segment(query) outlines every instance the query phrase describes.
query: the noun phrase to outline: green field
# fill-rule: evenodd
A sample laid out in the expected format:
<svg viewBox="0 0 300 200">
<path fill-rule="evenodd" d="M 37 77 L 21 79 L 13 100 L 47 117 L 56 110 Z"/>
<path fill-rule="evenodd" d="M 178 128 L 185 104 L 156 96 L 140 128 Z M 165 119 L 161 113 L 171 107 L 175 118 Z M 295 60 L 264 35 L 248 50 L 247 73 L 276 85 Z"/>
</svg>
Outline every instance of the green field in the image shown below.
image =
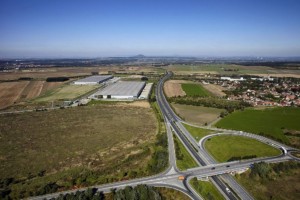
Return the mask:
<svg viewBox="0 0 300 200">
<path fill-rule="evenodd" d="M 295 147 L 300 145 L 292 142 L 293 137 L 288 137 L 284 135 L 284 131 L 300 131 L 300 122 L 299 124 L 300 116 L 300 108 L 286 107 L 284 108 L 279 108 L 259 110 L 249 109 L 242 111 L 237 111 L 227 116 L 218 122 L 216 123 L 216 127 L 239 130 L 245 131 L 258 134 L 265 135 L 288 144 L 293 144 Z"/>
<path fill-rule="evenodd" d="M 204 97 L 211 96 L 211 94 L 204 88 L 199 84 L 188 83 L 184 83 L 182 84 L 181 85 L 181 86 L 183 90 L 186 94 L 188 96 L 197 96 Z"/>
<path fill-rule="evenodd" d="M 202 138 L 208 135 L 215 133 L 215 131 L 210 130 L 196 127 L 185 124 L 183 124 L 184 126 L 194 138 L 198 141 Z"/>
<path fill-rule="evenodd" d="M 184 146 L 178 138 L 174 135 L 173 134 L 175 148 L 176 156 L 176 163 L 179 170 L 186 170 L 190 168 L 193 168 L 198 166 L 196 162 L 193 158 L 188 152 L 185 148 Z"/>
<path fill-rule="evenodd" d="M 166 68 L 171 71 L 173 71 L 176 73 L 182 74 L 201 73 L 213 73 L 226 75 L 239 74 L 257 74 L 262 73 L 260 74 L 276 73 L 276 71 L 274 68 L 263 66 L 245 66 L 230 64 L 210 64 L 190 65 L 184 65 L 174 64 L 176 65 L 171 65 L 167 67 Z M 228 71 L 228 69 L 237 70 L 235 71 Z"/>
<path fill-rule="evenodd" d="M 39 102 L 46 101 L 46 102 L 58 100 L 72 100 L 81 96 L 87 93 L 100 87 L 100 85 L 77 85 L 65 84 L 65 85 L 45 93 L 45 94 L 37 98 L 35 101 Z"/>
<path fill-rule="evenodd" d="M 210 181 L 198 181 L 197 178 L 192 178 L 194 179 L 191 179 L 190 183 L 195 190 L 196 190 L 199 195 L 205 199 L 218 199 L 216 200 L 224 199 L 224 198 L 221 194 Z"/>
<path fill-rule="evenodd" d="M 226 162 L 232 160 L 238 160 L 244 157 L 263 157 L 280 155 L 281 151 L 270 146 L 253 139 L 239 136 L 225 135 L 217 136 L 211 138 L 206 141 L 204 145 L 207 151 L 219 162 Z"/>
<path fill-rule="evenodd" d="M 167 148 L 159 145 L 167 143 L 166 136 L 155 139 L 157 130 L 157 121 L 152 109 L 122 105 L 105 105 L 97 104 L 97 105 L 40 112 L 30 112 L 19 114 L 0 115 L 0 134 L 0 188 L 2 183 L 11 183 L 7 187 L 11 189 L 11 198 L 18 199 L 28 196 L 50 192 L 49 188 L 69 189 L 74 185 L 79 187 L 94 184 L 104 183 L 148 175 L 156 173 L 162 165 L 168 162 Z M 157 164 L 156 157 L 160 157 L 165 161 L 159 161 L 160 165 Z M 148 119 L 141 121 L 141 117 Z"/>
<path fill-rule="evenodd" d="M 208 124 L 215 121 L 219 117 L 221 112 L 225 111 L 225 109 L 221 109 L 208 107 L 200 106 L 187 105 L 171 103 L 171 105 L 173 109 L 183 120 L 192 124 L 199 125 L 203 125 Z"/>
</svg>

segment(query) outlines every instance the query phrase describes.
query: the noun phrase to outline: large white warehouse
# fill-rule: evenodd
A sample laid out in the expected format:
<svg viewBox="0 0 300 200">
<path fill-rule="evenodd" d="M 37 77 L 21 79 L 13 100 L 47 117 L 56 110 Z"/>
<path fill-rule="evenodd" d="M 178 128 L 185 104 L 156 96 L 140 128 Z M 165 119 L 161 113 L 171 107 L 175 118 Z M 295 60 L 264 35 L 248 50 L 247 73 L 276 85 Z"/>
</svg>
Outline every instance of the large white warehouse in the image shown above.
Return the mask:
<svg viewBox="0 0 300 200">
<path fill-rule="evenodd" d="M 97 92 L 93 95 L 94 98 L 99 99 L 137 99 L 143 90 L 146 84 L 145 82 L 135 81 L 120 81 L 116 83 L 108 86 L 105 88 Z"/>
<path fill-rule="evenodd" d="M 74 82 L 75 85 L 94 85 L 99 84 L 108 80 L 114 77 L 111 75 L 98 75 L 94 76 L 86 77 L 86 78 L 75 81 Z"/>
</svg>

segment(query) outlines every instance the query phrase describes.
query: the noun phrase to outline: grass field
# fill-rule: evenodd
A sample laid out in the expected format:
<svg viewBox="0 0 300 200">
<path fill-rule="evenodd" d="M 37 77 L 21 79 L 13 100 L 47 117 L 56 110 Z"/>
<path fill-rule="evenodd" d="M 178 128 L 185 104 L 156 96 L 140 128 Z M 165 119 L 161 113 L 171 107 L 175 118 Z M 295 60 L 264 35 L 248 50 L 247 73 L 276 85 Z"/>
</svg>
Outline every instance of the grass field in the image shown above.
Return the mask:
<svg viewBox="0 0 300 200">
<path fill-rule="evenodd" d="M 194 179 L 191 179 L 190 183 L 192 186 L 196 191 L 199 195 L 205 199 L 213 199 L 220 200 L 225 198 L 220 194 L 220 193 L 210 181 L 198 181 L 197 178 L 192 178 Z"/>
<path fill-rule="evenodd" d="M 215 131 L 204 129 L 196 127 L 191 126 L 186 124 L 184 124 L 184 126 L 194 138 L 198 141 L 205 136 L 215 133 Z"/>
<path fill-rule="evenodd" d="M 176 164 L 179 170 L 186 170 L 190 168 L 196 167 L 198 166 L 196 162 L 191 156 L 185 148 L 184 146 L 178 138 L 174 135 L 173 135 L 175 147 L 176 157 Z"/>
<path fill-rule="evenodd" d="M 292 143 L 293 137 L 284 135 L 284 131 L 300 131 L 300 125 L 299 121 L 300 117 L 300 108 L 285 107 L 287 108 L 280 108 L 268 109 L 260 110 L 248 109 L 244 111 L 237 111 L 227 116 L 218 122 L 216 123 L 216 127 L 246 131 L 248 132 L 265 135 L 278 140 L 290 144 L 292 144 L 298 148 L 300 144 L 296 142 Z"/>
<path fill-rule="evenodd" d="M 251 176 L 251 171 L 248 171 L 240 175 L 236 175 L 237 180 L 255 199 L 260 200 L 270 199 L 291 200 L 296 200 L 300 199 L 300 195 L 299 191 L 300 187 L 300 168 L 289 169 L 285 166 L 284 171 L 276 172 L 272 168 L 281 165 L 286 166 L 292 163 L 290 162 L 279 163 L 271 165 L 272 167 L 268 176 L 268 177 L 264 178 L 257 176 Z"/>
<path fill-rule="evenodd" d="M 211 94 L 204 88 L 199 84 L 186 83 L 182 83 L 184 84 L 181 84 L 181 86 L 184 92 L 185 92 L 187 96 L 199 96 L 204 97 L 211 96 Z"/>
<path fill-rule="evenodd" d="M 207 151 L 219 162 L 225 162 L 231 160 L 238 160 L 236 158 L 248 156 L 253 157 L 251 156 L 260 157 L 273 156 L 280 155 L 281 151 L 270 146 L 253 139 L 239 136 L 222 135 L 220 136 L 216 136 L 209 139 L 204 144 Z"/>
<path fill-rule="evenodd" d="M 39 102 L 46 101 L 65 100 L 72 100 L 99 87 L 99 85 L 75 85 L 67 84 L 48 92 L 36 99 L 35 101 Z"/>
<path fill-rule="evenodd" d="M 157 188 L 157 189 L 161 195 L 162 196 L 162 200 L 190 200 L 190 198 L 188 196 L 181 192 L 174 189 L 166 188 Z"/>
<path fill-rule="evenodd" d="M 155 140 L 155 135 L 157 131 L 157 123 L 155 117 L 151 108 L 146 108 L 132 107 L 124 105 L 96 105 L 90 106 L 42 112 L 32 112 L 20 114 L 0 115 L 0 134 L 0 175 L 1 179 L 11 178 L 14 180 L 11 186 L 12 192 L 12 197 L 17 199 L 23 197 L 19 195 L 27 196 L 44 188 L 47 183 L 55 183 L 63 187 L 70 188 L 74 184 L 78 186 L 94 183 L 104 183 L 124 179 L 128 177 L 140 176 L 147 173 L 145 168 L 152 155 L 151 145 Z M 146 119 L 148 120 L 141 120 L 141 116 Z"/>
<path fill-rule="evenodd" d="M 274 70 L 273 68 L 264 66 L 245 66 L 230 64 L 211 64 L 191 65 L 181 65 L 177 64 L 179 65 L 171 65 L 166 68 L 169 70 L 174 71 L 175 74 L 186 74 L 197 73 L 224 74 L 222 75 L 230 74 L 228 75 L 235 74 L 249 74 L 270 73 L 274 73 L 279 70 Z M 227 69 L 234 69 L 238 71 L 224 71 Z"/>
<path fill-rule="evenodd" d="M 214 121 L 219 117 L 221 112 L 225 111 L 224 109 L 212 108 L 211 107 L 197 106 L 187 105 L 171 103 L 172 107 L 174 108 L 176 113 L 187 122 L 197 125 L 205 125 L 206 123 L 208 124 Z"/>
</svg>

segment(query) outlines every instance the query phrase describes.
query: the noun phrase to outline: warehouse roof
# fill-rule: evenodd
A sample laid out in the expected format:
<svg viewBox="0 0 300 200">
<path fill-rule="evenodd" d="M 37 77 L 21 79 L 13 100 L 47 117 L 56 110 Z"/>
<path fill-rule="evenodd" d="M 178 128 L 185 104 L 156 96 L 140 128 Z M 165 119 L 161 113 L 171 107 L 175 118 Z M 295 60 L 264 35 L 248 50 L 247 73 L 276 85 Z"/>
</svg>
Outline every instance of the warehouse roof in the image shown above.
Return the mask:
<svg viewBox="0 0 300 200">
<path fill-rule="evenodd" d="M 144 87 L 145 86 L 145 82 L 131 81 L 120 81 L 116 83 L 108 86 L 102 90 L 98 91 L 95 95 L 102 95 L 107 96 L 105 95 L 118 96 L 133 96 L 137 97 L 141 91 Z"/>
<path fill-rule="evenodd" d="M 113 77 L 112 75 L 98 75 L 94 76 L 86 77 L 86 78 L 75 81 L 76 82 L 100 82 L 104 81 Z"/>
</svg>

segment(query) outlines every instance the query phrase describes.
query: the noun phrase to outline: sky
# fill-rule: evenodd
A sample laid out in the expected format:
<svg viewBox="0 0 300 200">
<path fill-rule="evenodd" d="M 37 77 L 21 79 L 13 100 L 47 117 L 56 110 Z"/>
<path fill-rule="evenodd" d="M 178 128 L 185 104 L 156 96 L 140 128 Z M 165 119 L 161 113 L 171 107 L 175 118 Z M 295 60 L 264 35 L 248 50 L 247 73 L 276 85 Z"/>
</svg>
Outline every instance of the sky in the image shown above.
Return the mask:
<svg viewBox="0 0 300 200">
<path fill-rule="evenodd" d="M 168 0 L 0 0 L 0 58 L 63 58 L 122 56 L 130 56 L 141 54 L 148 56 L 280 56 L 285 57 L 300 56 L 300 0 L 294 0 Z"/>
</svg>

